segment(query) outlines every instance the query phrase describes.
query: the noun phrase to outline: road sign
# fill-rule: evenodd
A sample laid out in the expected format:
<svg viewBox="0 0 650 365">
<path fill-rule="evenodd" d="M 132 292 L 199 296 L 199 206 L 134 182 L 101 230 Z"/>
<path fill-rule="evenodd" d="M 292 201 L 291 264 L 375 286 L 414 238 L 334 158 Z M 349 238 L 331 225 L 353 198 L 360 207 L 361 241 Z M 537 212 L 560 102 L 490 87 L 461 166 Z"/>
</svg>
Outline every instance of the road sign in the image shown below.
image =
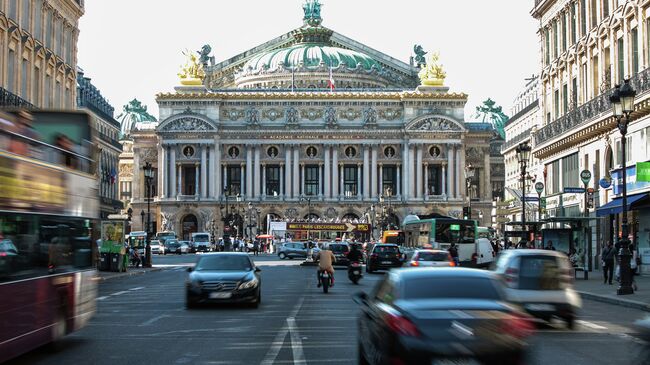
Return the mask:
<svg viewBox="0 0 650 365">
<path fill-rule="evenodd" d="M 535 189 L 538 194 L 541 194 L 543 192 L 544 188 L 544 184 L 541 182 L 537 182 L 535 185 Z"/>
<path fill-rule="evenodd" d="M 496 215 L 502 216 L 510 214 L 510 211 L 507 209 L 497 209 L 496 211 Z"/>
<path fill-rule="evenodd" d="M 538 197 L 534 197 L 529 196 L 525 197 L 525 201 L 528 202 L 537 202 L 539 200 Z"/>
<path fill-rule="evenodd" d="M 584 185 L 587 185 L 591 179 L 592 175 L 590 171 L 588 170 L 584 170 L 580 173 L 580 177 Z"/>
<path fill-rule="evenodd" d="M 610 187 L 612 182 L 611 178 L 607 177 L 604 177 L 599 180 L 599 185 L 604 189 L 606 189 Z"/>
<path fill-rule="evenodd" d="M 585 192 L 585 188 L 575 187 L 566 187 L 563 189 L 563 193 L 583 193 Z"/>
<path fill-rule="evenodd" d="M 540 200 L 540 206 L 542 209 L 546 209 L 546 197 L 542 197 Z"/>
<path fill-rule="evenodd" d="M 510 206 L 511 203 L 507 201 L 498 201 L 497 203 L 496 201 L 496 206 L 499 207 L 506 207 Z"/>
<path fill-rule="evenodd" d="M 287 224 L 287 230 L 302 230 L 325 231 L 350 232 L 356 231 L 359 232 L 370 232 L 370 224 L 352 223 L 307 223 L 309 222 L 301 223 L 295 222 L 291 222 Z"/>
</svg>

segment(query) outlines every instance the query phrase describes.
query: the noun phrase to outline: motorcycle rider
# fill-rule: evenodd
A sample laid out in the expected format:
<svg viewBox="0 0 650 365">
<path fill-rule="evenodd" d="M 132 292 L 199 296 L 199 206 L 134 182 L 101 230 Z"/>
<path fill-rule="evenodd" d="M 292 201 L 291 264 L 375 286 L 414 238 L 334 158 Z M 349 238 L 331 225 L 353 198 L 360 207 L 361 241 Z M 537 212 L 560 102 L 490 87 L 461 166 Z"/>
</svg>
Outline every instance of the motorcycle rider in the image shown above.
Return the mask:
<svg viewBox="0 0 650 365">
<path fill-rule="evenodd" d="M 318 269 L 317 271 L 318 287 L 321 287 L 320 272 L 326 271 L 330 274 L 331 282 L 330 286 L 334 286 L 334 269 L 332 264 L 336 261 L 336 259 L 333 253 L 329 248 L 329 246 L 324 246 L 322 250 L 317 253 L 316 257 L 319 263 Z"/>
<path fill-rule="evenodd" d="M 361 262 L 363 258 L 363 254 L 359 249 L 359 245 L 355 243 L 354 243 L 352 244 L 351 245 L 351 249 L 347 256 L 348 259 L 350 263 L 355 262 Z"/>
</svg>

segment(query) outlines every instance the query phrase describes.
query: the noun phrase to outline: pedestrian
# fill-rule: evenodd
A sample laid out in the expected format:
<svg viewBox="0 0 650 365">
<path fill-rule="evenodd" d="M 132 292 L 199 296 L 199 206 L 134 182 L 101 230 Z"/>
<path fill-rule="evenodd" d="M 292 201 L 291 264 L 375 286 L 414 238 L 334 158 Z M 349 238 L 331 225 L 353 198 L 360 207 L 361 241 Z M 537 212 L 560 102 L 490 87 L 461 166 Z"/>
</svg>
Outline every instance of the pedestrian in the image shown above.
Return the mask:
<svg viewBox="0 0 650 365">
<path fill-rule="evenodd" d="M 630 243 L 629 248 L 629 249 L 632 254 L 632 256 L 630 261 L 630 265 L 632 284 L 634 291 L 637 291 L 638 289 L 635 279 L 635 275 L 637 275 L 638 266 L 637 261 L 637 255 L 638 257 L 637 251 L 634 245 L 635 244 Z"/>
<path fill-rule="evenodd" d="M 455 243 L 451 243 L 451 245 L 448 251 L 454 262 L 456 267 L 458 267 L 459 266 L 459 262 L 458 251 Z"/>
<path fill-rule="evenodd" d="M 613 277 L 614 263 L 615 259 L 616 251 L 614 247 L 610 241 L 609 241 L 606 248 L 603 251 L 601 255 L 603 269 L 604 279 L 604 284 L 612 284 Z"/>
<path fill-rule="evenodd" d="M 253 251 L 255 256 L 258 256 L 259 248 L 259 241 L 257 240 L 256 239 L 253 243 Z"/>
<path fill-rule="evenodd" d="M 547 250 L 551 250 L 555 251 L 556 250 L 554 246 L 553 247 L 553 243 L 552 240 L 549 240 L 546 247 L 544 248 Z"/>
</svg>

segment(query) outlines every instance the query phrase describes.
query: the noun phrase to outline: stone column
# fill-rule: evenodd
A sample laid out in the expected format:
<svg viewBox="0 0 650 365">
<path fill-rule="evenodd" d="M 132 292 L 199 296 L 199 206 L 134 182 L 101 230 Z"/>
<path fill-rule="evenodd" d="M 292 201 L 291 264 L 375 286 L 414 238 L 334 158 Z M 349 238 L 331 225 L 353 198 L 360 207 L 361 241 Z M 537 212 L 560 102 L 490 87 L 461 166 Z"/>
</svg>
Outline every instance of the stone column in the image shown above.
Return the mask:
<svg viewBox="0 0 650 365">
<path fill-rule="evenodd" d="M 339 164 L 340 176 L 338 184 L 340 189 L 339 190 L 339 199 L 344 196 L 345 192 L 344 181 L 344 164 L 342 163 Z"/>
<path fill-rule="evenodd" d="M 447 184 L 446 165 L 443 164 L 442 167 L 442 175 L 441 179 L 442 183 L 442 193 L 443 195 L 447 195 L 447 190 L 446 188 Z"/>
<path fill-rule="evenodd" d="M 415 145 L 410 145 L 408 150 L 409 156 L 409 164 L 407 169 L 409 176 L 409 180 L 408 197 L 409 199 L 415 197 L 417 193 L 416 189 L 415 170 L 414 166 L 415 160 Z"/>
<path fill-rule="evenodd" d="M 267 186 L 266 183 L 266 164 L 264 163 L 262 163 L 262 190 L 261 195 L 262 199 L 265 199 L 266 197 Z"/>
<path fill-rule="evenodd" d="M 399 197 L 402 193 L 401 187 L 402 188 L 401 176 L 401 171 L 402 167 L 398 164 L 396 166 L 396 173 L 397 187 L 397 191 L 393 194 Z"/>
<path fill-rule="evenodd" d="M 454 168 L 454 150 L 453 146 L 448 144 L 447 147 L 447 155 L 448 159 L 447 168 L 448 166 L 447 173 L 447 179 L 448 195 L 451 199 L 455 197 Z"/>
<path fill-rule="evenodd" d="M 381 163 L 379 163 L 379 185 L 379 194 L 384 196 L 385 192 L 383 188 L 383 164 Z"/>
<path fill-rule="evenodd" d="M 292 188 L 291 161 L 291 154 L 292 154 L 290 145 L 285 145 L 285 169 L 284 182 L 283 186 L 285 186 L 284 193 L 285 198 L 287 199 L 291 198 L 292 192 Z"/>
<path fill-rule="evenodd" d="M 300 152 L 300 147 L 301 146 L 297 145 L 293 147 L 293 181 L 292 198 L 298 198 L 300 193 L 300 178 L 299 174 L 300 174 L 299 170 Z"/>
<path fill-rule="evenodd" d="M 199 164 L 198 162 L 194 164 L 195 168 L 195 193 L 194 191 L 195 199 L 198 200 L 199 199 L 200 185 L 199 181 L 200 177 L 199 171 Z"/>
<path fill-rule="evenodd" d="M 280 164 L 280 195 L 281 199 L 285 199 L 285 186 L 284 182 L 285 180 L 284 169 L 284 165 L 282 164 Z"/>
<path fill-rule="evenodd" d="M 409 149 L 408 142 L 404 140 L 403 144 L 402 157 L 402 190 L 400 190 L 402 196 L 402 200 L 408 200 L 409 192 L 409 170 L 408 168 L 410 160 L 409 159 Z"/>
<path fill-rule="evenodd" d="M 324 195 L 325 183 L 323 180 L 324 170 L 324 165 L 323 163 L 319 163 L 319 200 L 322 200 Z"/>
<path fill-rule="evenodd" d="M 462 145 L 456 145 L 456 173 L 457 177 L 455 181 L 456 185 L 455 190 L 458 197 L 466 196 L 465 189 L 466 184 L 461 184 L 461 177 L 464 170 L 464 151 L 462 151 Z"/>
<path fill-rule="evenodd" d="M 211 168 L 211 174 L 215 174 L 212 178 L 214 181 L 214 185 L 213 183 L 214 188 L 212 193 L 214 198 L 217 199 L 222 195 L 223 191 L 222 185 L 221 162 L 221 148 L 219 144 L 215 144 L 215 145 L 212 151 L 215 152 L 211 154 L 211 160 L 215 160 Z"/>
<path fill-rule="evenodd" d="M 483 200 L 489 201 L 492 200 L 491 171 L 490 156 L 489 149 L 484 157 L 484 164 L 485 164 L 484 168 L 483 195 L 482 193 Z"/>
<path fill-rule="evenodd" d="M 370 194 L 372 198 L 378 197 L 377 191 L 378 191 L 377 165 L 377 161 L 378 155 L 377 146 L 372 146 L 371 151 L 371 172 L 370 176 L 371 180 L 371 185 Z"/>
<path fill-rule="evenodd" d="M 364 146 L 363 151 L 363 196 L 365 200 L 370 198 L 371 183 L 370 185 L 370 149 L 368 146 Z"/>
<path fill-rule="evenodd" d="M 362 182 L 361 177 L 362 179 L 362 172 L 361 165 L 359 162 L 357 165 L 358 169 L 357 170 L 357 198 L 360 199 L 362 198 Z"/>
<path fill-rule="evenodd" d="M 323 194 L 326 199 L 331 197 L 331 191 L 330 168 L 330 145 L 324 145 L 324 173 L 320 173 L 319 180 L 322 181 L 321 188 L 320 190 L 323 191 Z"/>
<path fill-rule="evenodd" d="M 178 186 L 177 197 L 183 195 L 182 184 L 182 171 L 183 165 L 179 163 L 177 164 L 178 174 Z"/>
<path fill-rule="evenodd" d="M 424 166 L 424 193 L 423 198 L 424 196 L 425 200 L 428 198 L 430 192 L 428 188 L 428 175 L 429 167 L 428 163 L 425 163 Z"/>
<path fill-rule="evenodd" d="M 301 188 L 301 192 L 300 195 L 306 195 L 305 174 L 305 165 L 304 163 L 300 163 L 301 173 L 300 172 L 301 181 L 301 185 L 300 183 Z"/>
<path fill-rule="evenodd" d="M 246 179 L 246 197 L 250 200 L 253 196 L 254 187 L 253 186 L 253 160 L 252 162 L 253 156 L 253 149 L 251 145 L 246 146 L 247 153 L 246 160 L 246 169 L 245 173 Z"/>
<path fill-rule="evenodd" d="M 246 183 L 245 179 L 246 175 L 248 172 L 246 168 L 246 164 L 242 163 L 240 165 L 240 197 L 242 198 L 242 202 L 246 196 L 246 191 L 247 193 L 250 189 L 249 185 L 247 184 Z"/>
<path fill-rule="evenodd" d="M 201 149 L 201 169 L 200 173 L 201 177 L 201 198 L 206 200 L 207 196 L 207 160 L 207 146 L 202 144 Z"/>
<path fill-rule="evenodd" d="M 261 181 L 260 177 L 261 173 L 260 154 L 260 146 L 256 146 L 254 153 L 254 172 L 253 177 L 254 181 L 253 185 L 254 189 L 254 197 L 258 199 L 261 195 Z"/>
<path fill-rule="evenodd" d="M 339 179 L 338 150 L 338 146 L 334 145 L 333 147 L 332 176 L 331 186 L 332 190 L 332 197 L 336 199 L 341 195 L 339 188 Z"/>
<path fill-rule="evenodd" d="M 416 147 L 416 167 L 415 165 L 416 171 L 416 198 L 421 198 L 423 195 L 423 186 L 422 181 L 423 183 L 422 168 L 422 145 L 418 144 Z"/>
<path fill-rule="evenodd" d="M 141 190 L 141 176 L 143 164 L 141 163 L 140 154 L 140 149 L 134 149 L 133 157 L 134 156 L 133 170 L 132 195 L 133 199 L 137 199 L 145 202 L 146 196 L 146 191 Z M 100 182 L 100 189 L 104 189 L 104 184 Z M 99 157 L 102 159 L 102 166 L 104 157 L 103 154 Z M 100 191 L 103 192 L 103 190 Z"/>
<path fill-rule="evenodd" d="M 161 199 L 164 199 L 167 195 L 167 175 L 166 177 L 167 169 L 167 152 L 166 154 L 167 147 L 161 143 L 160 143 L 158 147 L 158 192 Z"/>
<path fill-rule="evenodd" d="M 222 167 L 223 169 L 223 183 L 224 189 L 228 189 L 229 190 L 228 176 L 228 172 L 227 165 L 225 162 Z M 225 193 L 224 195 L 226 195 Z"/>
</svg>

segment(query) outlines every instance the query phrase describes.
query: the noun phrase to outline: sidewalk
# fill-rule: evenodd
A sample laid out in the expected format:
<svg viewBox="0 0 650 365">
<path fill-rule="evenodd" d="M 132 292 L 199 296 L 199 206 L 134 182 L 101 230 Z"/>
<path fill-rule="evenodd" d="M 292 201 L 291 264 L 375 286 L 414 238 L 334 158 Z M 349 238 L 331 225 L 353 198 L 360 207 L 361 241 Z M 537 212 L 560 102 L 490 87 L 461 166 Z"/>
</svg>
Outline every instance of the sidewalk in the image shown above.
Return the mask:
<svg viewBox="0 0 650 365">
<path fill-rule="evenodd" d="M 112 279 L 123 277 L 129 277 L 129 276 L 145 274 L 149 272 L 154 272 L 163 270 L 166 267 L 156 267 L 155 265 L 151 268 L 146 268 L 138 267 L 140 268 L 129 267 L 126 272 L 97 271 L 97 278 L 102 281 Z"/>
<path fill-rule="evenodd" d="M 574 282 L 576 291 L 585 299 L 593 300 L 623 306 L 638 309 L 650 312 L 650 275 L 633 276 L 638 288 L 634 294 L 626 295 L 616 295 L 618 284 L 615 280 L 612 285 L 607 284 L 603 284 L 604 279 L 602 271 L 595 270 L 590 272 L 588 281 L 583 279 L 582 273 L 578 273 L 578 275 Z"/>
</svg>

